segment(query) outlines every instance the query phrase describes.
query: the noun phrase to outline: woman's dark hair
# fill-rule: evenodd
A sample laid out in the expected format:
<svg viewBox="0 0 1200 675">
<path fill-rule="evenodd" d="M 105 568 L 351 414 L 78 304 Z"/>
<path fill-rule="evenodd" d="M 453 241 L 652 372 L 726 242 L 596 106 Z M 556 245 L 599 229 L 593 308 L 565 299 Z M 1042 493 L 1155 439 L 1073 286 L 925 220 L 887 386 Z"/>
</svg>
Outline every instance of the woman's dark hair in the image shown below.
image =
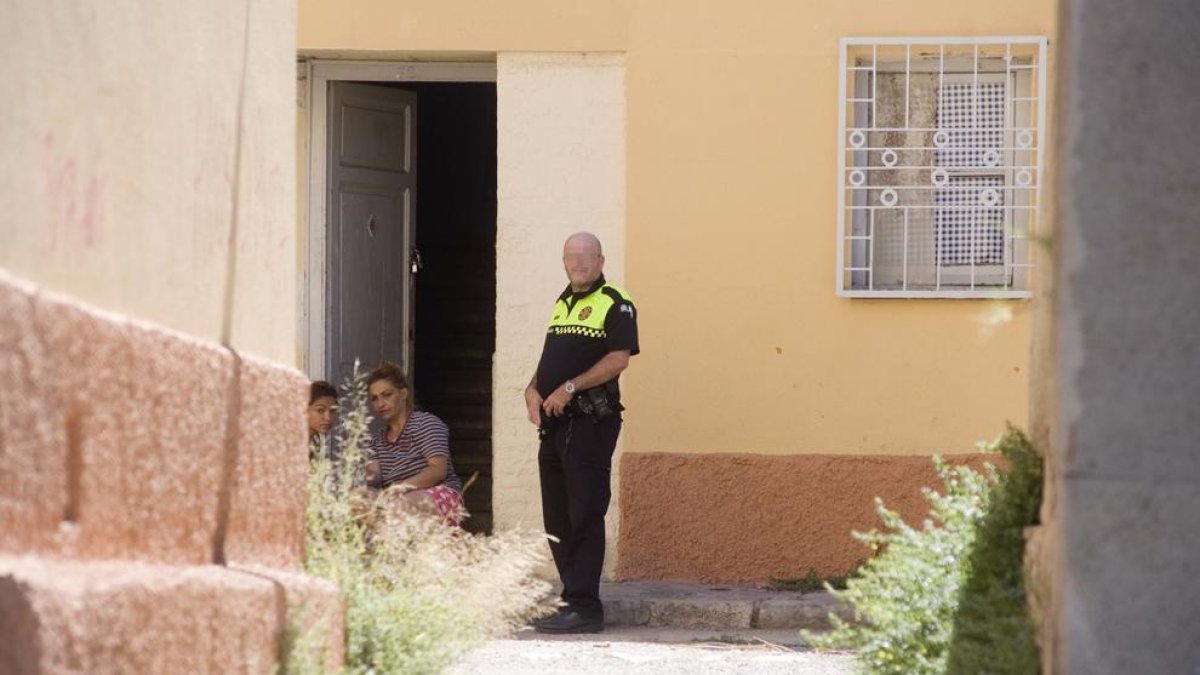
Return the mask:
<svg viewBox="0 0 1200 675">
<path fill-rule="evenodd" d="M 309 405 L 311 405 L 321 398 L 327 397 L 331 397 L 336 401 L 339 396 L 336 388 L 328 382 L 322 381 L 312 381 L 310 388 L 310 401 Z"/>
<path fill-rule="evenodd" d="M 367 388 L 376 382 L 384 380 L 389 382 L 398 389 L 409 389 L 407 381 L 402 368 L 397 364 L 393 362 L 384 360 L 368 374 L 366 382 Z"/>
</svg>

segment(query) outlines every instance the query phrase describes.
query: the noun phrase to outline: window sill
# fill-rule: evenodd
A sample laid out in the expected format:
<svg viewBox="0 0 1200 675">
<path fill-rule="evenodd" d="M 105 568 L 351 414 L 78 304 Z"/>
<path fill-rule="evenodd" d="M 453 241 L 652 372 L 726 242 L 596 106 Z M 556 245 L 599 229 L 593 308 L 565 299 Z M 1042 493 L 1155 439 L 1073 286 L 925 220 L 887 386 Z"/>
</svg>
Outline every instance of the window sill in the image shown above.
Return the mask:
<svg viewBox="0 0 1200 675">
<path fill-rule="evenodd" d="M 839 297 L 854 298 L 883 299 L 955 299 L 978 300 L 1025 300 L 1032 299 L 1033 295 L 1032 291 L 1005 290 L 949 290 L 927 291 L 905 290 L 851 290 L 839 289 L 837 293 Z"/>
</svg>

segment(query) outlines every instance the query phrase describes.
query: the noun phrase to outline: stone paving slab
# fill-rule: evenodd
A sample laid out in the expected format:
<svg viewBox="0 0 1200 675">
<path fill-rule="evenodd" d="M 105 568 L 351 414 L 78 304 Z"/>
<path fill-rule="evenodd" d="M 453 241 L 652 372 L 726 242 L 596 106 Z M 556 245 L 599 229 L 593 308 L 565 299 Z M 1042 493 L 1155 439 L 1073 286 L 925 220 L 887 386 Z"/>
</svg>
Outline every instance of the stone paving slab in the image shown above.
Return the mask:
<svg viewBox="0 0 1200 675">
<path fill-rule="evenodd" d="M 846 620 L 852 619 L 852 610 L 825 592 L 802 593 L 732 585 L 712 585 L 677 582 L 616 582 L 601 584 L 601 596 L 605 604 L 606 624 L 610 626 L 641 626 L 665 628 L 710 629 L 824 630 L 829 628 L 828 616 L 831 611 Z"/>
<path fill-rule="evenodd" d="M 607 624 L 604 631 L 598 634 L 565 634 L 559 635 L 541 634 L 530 628 L 523 629 L 513 634 L 510 639 L 520 641 L 577 642 L 636 642 L 654 644 L 678 644 L 741 647 L 778 647 L 794 650 L 804 650 L 808 647 L 797 629 L 699 628 L 683 628 L 617 625 Z"/>
<path fill-rule="evenodd" d="M 843 652 L 813 652 L 797 644 L 798 632 L 793 630 L 706 630 L 616 626 L 594 635 L 542 635 L 526 629 L 507 639 L 493 640 L 466 654 L 450 670 L 451 675 L 473 675 L 480 672 L 495 675 L 606 675 L 617 673 L 628 675 L 726 675 L 743 673 L 757 675 L 847 675 L 854 671 L 853 655 Z"/>
</svg>

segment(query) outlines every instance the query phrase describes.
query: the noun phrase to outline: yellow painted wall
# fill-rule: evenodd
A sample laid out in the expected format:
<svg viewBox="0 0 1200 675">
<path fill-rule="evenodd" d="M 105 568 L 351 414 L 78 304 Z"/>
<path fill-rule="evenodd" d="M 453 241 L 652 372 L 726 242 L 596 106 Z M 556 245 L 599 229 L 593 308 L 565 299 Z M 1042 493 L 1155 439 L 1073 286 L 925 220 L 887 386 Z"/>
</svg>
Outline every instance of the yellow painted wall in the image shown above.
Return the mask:
<svg viewBox="0 0 1200 675">
<path fill-rule="evenodd" d="M 846 2 L 815 9 L 807 3 L 763 3 L 695 8 L 688 3 L 654 3 L 654 14 L 641 17 L 628 55 L 629 141 L 628 270 L 642 312 L 644 357 L 630 377 L 633 411 L 653 408 L 654 415 L 634 416 L 626 440 L 627 451 L 802 453 L 918 453 L 971 451 L 976 441 L 996 436 L 1007 420 L 1023 425 L 1027 417 L 1030 308 L 1027 301 L 851 300 L 835 296 L 838 39 L 846 36 L 1053 34 L 1056 5 L 1042 1 L 994 5 L 942 2 Z"/>
<path fill-rule="evenodd" d="M 618 51 L 626 53 L 627 167 L 625 282 L 640 307 L 643 351 L 627 375 L 630 414 L 623 439 L 626 452 L 915 453 L 969 451 L 976 441 L 998 435 L 1006 420 L 1022 425 L 1027 421 L 1030 309 L 1027 301 L 851 300 L 835 296 L 838 39 L 849 36 L 1053 35 L 1057 4 L 1051 0 L 1018 0 L 998 5 L 947 0 L 865 1 L 817 4 L 780 1 L 746 3 L 509 1 L 448 4 L 426 0 L 300 0 L 299 47 L 303 53 L 430 57 L 440 51 Z"/>
</svg>

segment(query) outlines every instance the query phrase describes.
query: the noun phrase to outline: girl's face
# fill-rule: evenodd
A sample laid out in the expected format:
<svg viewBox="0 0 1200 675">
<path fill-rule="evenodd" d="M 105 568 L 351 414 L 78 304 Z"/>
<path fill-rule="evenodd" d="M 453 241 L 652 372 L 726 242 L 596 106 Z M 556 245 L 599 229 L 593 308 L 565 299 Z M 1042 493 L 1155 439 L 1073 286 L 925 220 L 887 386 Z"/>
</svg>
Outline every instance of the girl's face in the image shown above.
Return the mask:
<svg viewBox="0 0 1200 675">
<path fill-rule="evenodd" d="M 321 434 L 328 434 L 332 427 L 337 404 L 333 397 L 326 396 L 319 398 L 308 406 L 307 415 L 310 435 Z"/>
<path fill-rule="evenodd" d="M 406 410 L 407 390 L 398 388 L 387 379 L 377 381 L 371 384 L 368 389 L 370 403 L 377 416 L 385 421 L 390 422 Z"/>
</svg>

